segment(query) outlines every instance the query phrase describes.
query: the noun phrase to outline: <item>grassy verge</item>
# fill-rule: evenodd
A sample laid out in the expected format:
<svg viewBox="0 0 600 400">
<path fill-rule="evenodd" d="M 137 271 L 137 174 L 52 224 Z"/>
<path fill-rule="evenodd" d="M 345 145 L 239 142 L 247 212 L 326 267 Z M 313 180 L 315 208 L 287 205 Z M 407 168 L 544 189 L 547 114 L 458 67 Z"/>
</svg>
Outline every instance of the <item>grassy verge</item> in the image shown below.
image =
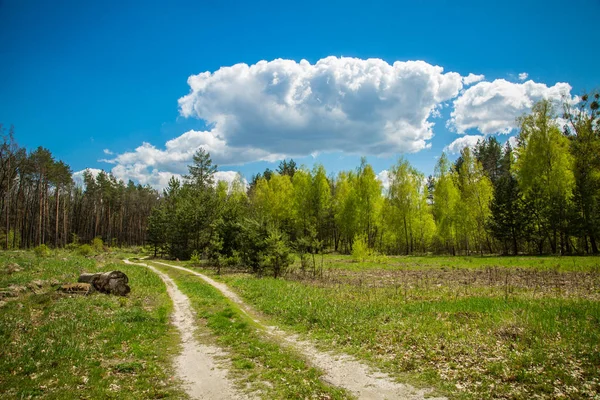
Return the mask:
<svg viewBox="0 0 600 400">
<path fill-rule="evenodd" d="M 320 380 L 321 373 L 291 351 L 265 338 L 265 334 L 257 331 L 258 327 L 240 311 L 238 307 L 222 296 L 218 291 L 195 276 L 157 264 L 153 265 L 173 278 L 182 292 L 188 296 L 199 319 L 198 325 L 207 327 L 220 345 L 226 347 L 232 359 L 231 368 L 240 386 L 259 393 L 264 399 L 288 399 L 292 398 L 327 399 L 344 399 L 350 396 L 342 390 L 328 386 Z M 202 336 L 201 340 L 206 340 L 206 336 Z"/>
<path fill-rule="evenodd" d="M 452 270 L 419 265 L 417 260 L 407 260 L 412 266 L 396 268 L 398 275 L 390 273 L 391 267 L 385 264 L 379 270 L 370 264 L 361 272 L 353 262 L 348 270 L 339 269 L 341 275 L 350 274 L 354 279 L 334 279 L 330 276 L 320 280 L 277 280 L 269 278 L 258 279 L 247 275 L 223 276 L 224 280 L 240 292 L 247 301 L 282 325 L 300 332 L 306 332 L 332 348 L 346 351 L 366 360 L 402 379 L 434 386 L 456 398 L 596 398 L 600 393 L 600 303 L 598 299 L 598 274 L 592 270 L 574 277 L 588 280 L 581 283 L 590 293 L 570 288 L 569 272 L 535 269 L 537 281 L 526 285 L 526 280 L 504 274 L 494 280 L 483 267 L 460 272 L 462 279 L 457 279 Z M 510 271 L 521 271 L 533 267 L 516 263 Z M 482 280 L 474 278 L 484 270 Z M 597 259 L 590 258 L 589 265 L 593 266 Z M 556 281 L 562 281 L 562 286 L 553 287 Z M 438 257 L 438 266 L 446 263 Z M 438 279 L 430 279 L 432 270 Z M 447 264 L 455 262 L 453 258 L 448 258 Z M 408 269 L 417 269 L 408 275 Z"/>
<path fill-rule="evenodd" d="M 105 255 L 100 263 L 92 258 L 79 257 L 66 252 L 59 252 L 49 257 L 38 257 L 26 252 L 2 252 L 0 256 L 0 289 L 4 297 L 0 311 L 0 393 L 9 398 L 81 399 L 114 398 L 144 399 L 157 398 L 186 398 L 172 377 L 171 364 L 172 355 L 177 349 L 177 336 L 169 322 L 169 314 L 172 307 L 163 283 L 156 275 L 143 268 L 118 264 Z M 64 294 L 56 291 L 58 284 L 75 282 L 81 272 L 109 271 L 115 269 L 121 270 L 129 276 L 132 290 L 127 298 L 97 294 L 87 296 Z"/>
</svg>

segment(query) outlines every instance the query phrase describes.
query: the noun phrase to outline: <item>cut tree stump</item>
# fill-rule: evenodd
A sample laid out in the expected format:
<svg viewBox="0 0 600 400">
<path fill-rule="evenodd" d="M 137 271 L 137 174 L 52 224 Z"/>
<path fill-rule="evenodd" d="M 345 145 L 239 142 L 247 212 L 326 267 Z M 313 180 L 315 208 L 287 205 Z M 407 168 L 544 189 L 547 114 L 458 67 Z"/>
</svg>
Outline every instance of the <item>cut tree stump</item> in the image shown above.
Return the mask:
<svg viewBox="0 0 600 400">
<path fill-rule="evenodd" d="M 89 283 L 95 290 L 104 293 L 125 296 L 130 292 L 130 288 L 128 285 L 128 279 L 127 275 L 119 271 L 110 271 L 110 272 L 91 274 L 93 273 L 82 273 L 79 277 L 78 282 L 83 283 Z"/>
</svg>

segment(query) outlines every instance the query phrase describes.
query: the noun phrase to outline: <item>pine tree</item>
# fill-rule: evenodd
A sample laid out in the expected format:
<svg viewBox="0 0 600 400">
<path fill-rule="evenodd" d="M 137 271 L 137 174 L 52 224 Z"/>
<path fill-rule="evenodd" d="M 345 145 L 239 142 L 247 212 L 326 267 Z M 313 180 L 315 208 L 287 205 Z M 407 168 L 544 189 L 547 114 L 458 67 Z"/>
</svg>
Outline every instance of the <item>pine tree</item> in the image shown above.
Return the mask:
<svg viewBox="0 0 600 400">
<path fill-rule="evenodd" d="M 199 187 L 206 187 L 214 185 L 214 174 L 217 170 L 217 165 L 213 165 L 212 160 L 209 153 L 204 150 L 204 148 L 200 147 L 193 156 L 193 164 L 187 167 L 189 172 L 185 177 L 192 184 Z"/>
</svg>

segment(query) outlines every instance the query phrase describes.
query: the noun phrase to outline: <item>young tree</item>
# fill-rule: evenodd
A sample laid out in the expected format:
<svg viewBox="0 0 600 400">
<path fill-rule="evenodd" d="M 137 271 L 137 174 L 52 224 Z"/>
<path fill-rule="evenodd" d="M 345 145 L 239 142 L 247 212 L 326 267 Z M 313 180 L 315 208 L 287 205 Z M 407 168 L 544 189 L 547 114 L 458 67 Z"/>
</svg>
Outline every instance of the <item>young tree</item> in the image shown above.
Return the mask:
<svg viewBox="0 0 600 400">
<path fill-rule="evenodd" d="M 473 151 L 475 158 L 481 165 L 486 175 L 494 185 L 500 176 L 501 172 L 502 147 L 495 136 L 491 136 L 489 137 L 478 141 Z"/>
<path fill-rule="evenodd" d="M 528 204 L 535 221 L 539 251 L 543 252 L 543 242 L 548 239 L 553 253 L 568 251 L 567 231 L 568 225 L 567 216 L 572 197 L 572 193 L 575 182 L 572 169 L 573 159 L 569 151 L 569 141 L 560 131 L 555 122 L 555 117 L 552 104 L 546 100 L 542 100 L 534 105 L 530 114 L 519 119 L 520 129 L 516 151 L 517 157 L 517 175 L 521 189 Z"/>
<path fill-rule="evenodd" d="M 189 172 L 185 177 L 192 184 L 199 187 L 208 187 L 214 185 L 214 174 L 217 170 L 217 165 L 213 165 L 212 160 L 209 153 L 204 150 L 204 148 L 200 147 L 193 156 L 193 164 L 187 167 Z"/>
<path fill-rule="evenodd" d="M 585 251 L 599 254 L 597 241 L 600 236 L 600 109 L 600 93 L 582 95 L 580 104 L 574 108 L 570 103 L 566 101 L 564 118 L 568 120 L 566 131 L 570 140 L 570 149 L 573 156 L 573 169 L 575 181 L 574 198 L 575 207 L 577 211 L 576 217 L 573 221 L 581 237 Z"/>
<path fill-rule="evenodd" d="M 454 180 L 454 178 L 450 169 L 450 165 L 445 153 L 442 153 L 435 170 L 435 187 L 433 199 L 433 212 L 437 228 L 437 235 L 445 250 L 455 254 L 456 250 L 456 236 L 458 216 L 457 206 L 460 199 L 460 194 Z"/>
<path fill-rule="evenodd" d="M 397 164 L 388 171 L 390 182 L 388 193 L 388 198 L 393 210 L 393 214 L 396 218 L 389 218 L 395 222 L 393 225 L 401 227 L 401 232 L 396 233 L 398 239 L 404 238 L 404 251 L 406 255 L 411 254 L 414 246 L 413 223 L 413 217 L 416 213 L 417 208 L 420 200 L 419 189 L 423 179 L 423 176 L 413 169 L 406 160 L 400 159 Z"/>
<path fill-rule="evenodd" d="M 517 180 L 514 171 L 514 165 L 515 161 L 512 148 L 507 141 L 501 161 L 500 173 L 495 185 L 494 194 L 494 198 L 490 207 L 491 211 L 491 217 L 488 222 L 488 226 L 493 236 L 503 244 L 504 250 L 508 254 L 508 247 L 512 247 L 512 251 L 515 256 L 519 253 L 519 243 L 528 239 L 528 231 L 531 223 L 530 214 L 528 211 Z"/>
<path fill-rule="evenodd" d="M 483 167 L 472 155 L 469 147 L 465 147 L 461 152 L 462 163 L 457 171 L 457 184 L 460 194 L 460 201 L 458 204 L 458 212 L 461 217 L 457 219 L 459 228 L 467 254 L 471 251 L 470 245 L 473 244 L 479 251 L 483 255 L 484 246 L 487 246 L 489 252 L 492 252 L 491 244 L 487 235 L 486 226 L 487 220 L 490 215 L 490 205 L 493 195 L 493 187 L 491 181 L 485 173 Z"/>
</svg>

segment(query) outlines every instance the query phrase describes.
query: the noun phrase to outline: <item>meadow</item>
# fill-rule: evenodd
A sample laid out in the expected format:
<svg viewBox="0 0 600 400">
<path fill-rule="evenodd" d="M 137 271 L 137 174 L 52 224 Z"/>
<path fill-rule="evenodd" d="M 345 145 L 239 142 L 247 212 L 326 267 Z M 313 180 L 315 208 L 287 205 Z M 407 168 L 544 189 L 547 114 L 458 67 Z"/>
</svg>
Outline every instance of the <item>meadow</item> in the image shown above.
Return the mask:
<svg viewBox="0 0 600 400">
<path fill-rule="evenodd" d="M 600 393 L 600 289 L 599 258 L 588 257 L 375 257 L 364 262 L 354 262 L 348 255 L 316 256 L 316 274 L 302 270 L 297 261 L 285 279 L 259 278 L 245 274 L 223 274 L 221 278 L 242 295 L 244 299 L 283 327 L 308 335 L 326 348 L 353 354 L 401 380 L 424 386 L 432 386 L 453 398 L 467 399 L 490 398 L 596 398 Z"/>
<path fill-rule="evenodd" d="M 593 257 L 413 257 L 371 256 L 363 262 L 356 262 L 350 255 L 319 255 L 306 267 L 297 260 L 283 278 L 261 277 L 236 270 L 222 270 L 220 275 L 205 265 L 199 269 L 230 286 L 261 314 L 265 322 L 314 340 L 321 349 L 348 353 L 399 380 L 421 387 L 430 387 L 452 399 L 597 398 L 600 394 L 600 259 Z M 130 398 L 187 398 L 180 384 L 173 376 L 172 359 L 179 349 L 177 334 L 168 319 L 173 306 L 159 277 L 143 267 L 122 264 L 119 259 L 134 254 L 98 253 L 84 257 L 68 251 L 55 251 L 42 257 L 31 252 L 16 251 L 0 253 L 0 398 L 119 398 L 126 392 Z M 159 269 L 171 276 L 190 299 L 197 316 L 197 336 L 201 341 L 219 345 L 228 351 L 225 363 L 239 389 L 262 398 L 352 398 L 347 392 L 322 382 L 322 374 L 306 358 L 274 341 L 239 308 L 197 277 L 156 264 Z M 75 282 L 81 272 L 109 271 L 117 268 L 129 275 L 132 291 L 128 297 L 64 294 L 55 289 L 62 283 Z"/>
<path fill-rule="evenodd" d="M 163 283 L 155 274 L 142 268 L 127 266 L 112 256 L 105 254 L 87 258 L 64 251 L 54 251 L 44 257 L 37 256 L 32 252 L 17 251 L 0 253 L 0 378 L 0 398 L 89 399 L 121 399 L 126 392 L 129 399 L 176 398 L 187 398 L 173 377 L 171 360 L 178 347 L 178 338 L 168 319 L 172 306 Z M 110 271 L 114 269 L 121 270 L 129 276 L 133 292 L 127 297 L 108 296 L 103 294 L 79 295 L 63 293 L 56 290 L 61 284 L 76 282 L 80 272 Z"/>
</svg>

